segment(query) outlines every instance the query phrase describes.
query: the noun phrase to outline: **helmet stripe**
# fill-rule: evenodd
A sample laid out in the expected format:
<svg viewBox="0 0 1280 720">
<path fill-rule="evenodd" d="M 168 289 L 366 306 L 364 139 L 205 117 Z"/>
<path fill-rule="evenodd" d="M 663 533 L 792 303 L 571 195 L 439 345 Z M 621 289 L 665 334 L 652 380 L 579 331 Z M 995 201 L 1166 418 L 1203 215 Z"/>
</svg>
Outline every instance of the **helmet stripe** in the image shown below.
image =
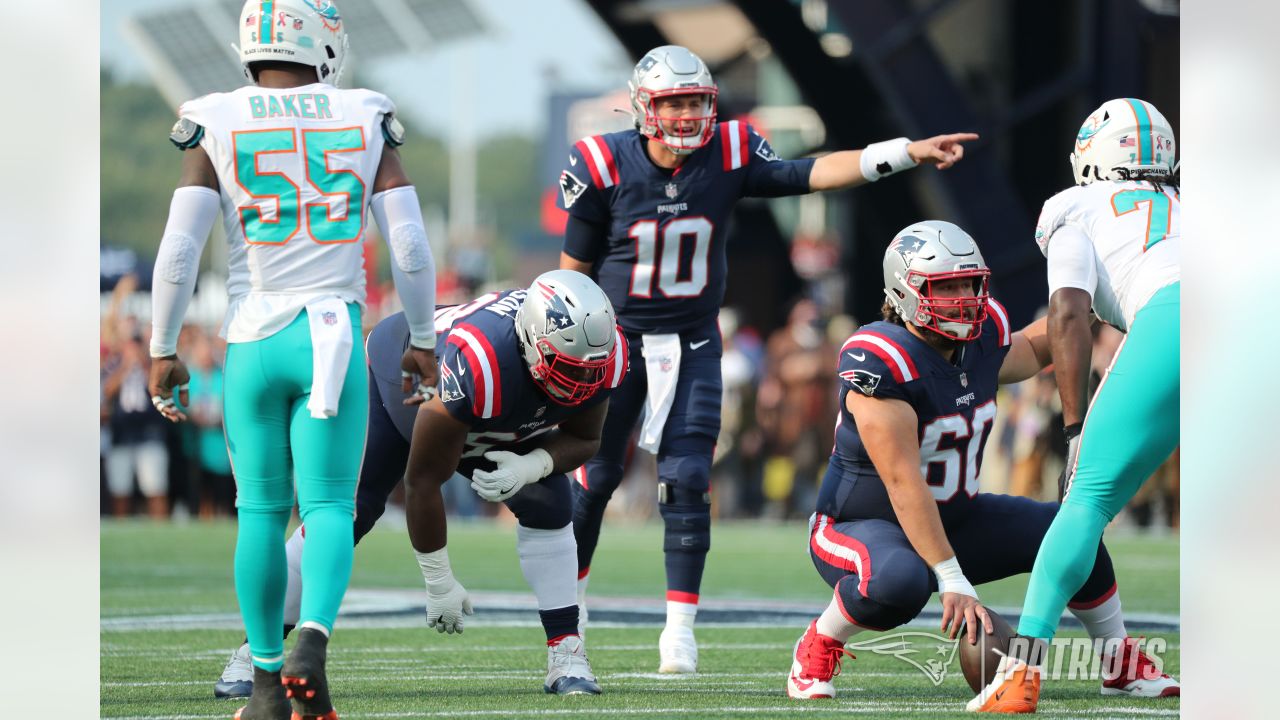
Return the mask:
<svg viewBox="0 0 1280 720">
<path fill-rule="evenodd" d="M 1137 122 L 1138 148 L 1137 164 L 1142 165 L 1154 162 L 1154 156 L 1151 136 L 1152 132 L 1150 116 L 1143 101 L 1130 98 L 1125 99 L 1133 111 Z"/>
<path fill-rule="evenodd" d="M 262 44 L 270 44 L 272 41 L 272 25 L 274 13 L 274 0 L 263 0 L 261 3 L 259 16 L 259 42 Z"/>
</svg>

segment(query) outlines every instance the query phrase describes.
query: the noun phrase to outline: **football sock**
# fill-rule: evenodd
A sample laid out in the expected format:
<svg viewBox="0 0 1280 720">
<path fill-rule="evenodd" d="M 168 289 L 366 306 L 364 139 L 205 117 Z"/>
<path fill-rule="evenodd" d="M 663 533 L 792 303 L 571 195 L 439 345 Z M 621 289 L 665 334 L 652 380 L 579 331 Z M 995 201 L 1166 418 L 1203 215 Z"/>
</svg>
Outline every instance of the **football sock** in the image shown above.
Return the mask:
<svg viewBox="0 0 1280 720">
<path fill-rule="evenodd" d="M 817 619 L 816 624 L 816 631 L 820 634 L 834 639 L 840 642 L 846 642 L 848 638 L 864 629 L 848 620 L 845 616 L 837 596 L 833 594 L 833 598 L 827 607 Z"/>
<path fill-rule="evenodd" d="M 698 608 L 696 603 L 667 600 L 667 614 L 666 627 L 670 628 L 677 627 L 684 627 L 691 628 L 694 626 Z"/>
<path fill-rule="evenodd" d="M 239 507 L 237 537 L 234 559 L 235 589 L 255 666 L 270 672 L 279 671 L 284 659 L 283 624 L 283 601 L 287 572 L 283 537 L 292 510 L 261 510 Z"/>
<path fill-rule="evenodd" d="M 304 539 L 303 525 L 299 526 L 286 542 L 287 578 L 287 585 L 284 609 L 285 632 L 286 638 L 290 629 L 298 624 L 301 606 L 302 580 L 301 570 Z"/>
<path fill-rule="evenodd" d="M 303 518 L 306 528 L 306 542 L 307 550 L 301 559 L 302 592 L 299 617 L 303 626 L 312 621 L 327 629 L 332 629 L 350 578 L 354 552 L 352 513 L 352 504 L 335 503 L 320 503 L 303 511 Z"/>
<path fill-rule="evenodd" d="M 1096 606 L 1085 608 L 1069 606 L 1070 611 L 1085 627 L 1090 637 L 1096 640 L 1103 640 L 1127 637 L 1127 632 L 1124 622 L 1119 593 L 1114 591 L 1108 598 Z"/>
<path fill-rule="evenodd" d="M 573 629 L 575 634 L 577 625 L 575 541 L 571 524 L 556 530 L 536 529 L 517 525 L 517 547 L 522 573 L 536 597 L 539 609 L 544 610 L 573 607 L 574 612 Z"/>
<path fill-rule="evenodd" d="M 557 639 L 578 634 L 578 609 L 576 605 L 550 610 L 539 610 L 539 614 L 546 636 L 549 645 Z"/>
<path fill-rule="evenodd" d="M 1034 563 L 1023 611 L 1018 627 L 1018 635 L 1048 640 L 1053 637 L 1058 626 L 1060 617 L 1070 598 L 1082 585 L 1090 574 L 1096 559 L 1099 542 L 1109 518 L 1101 511 L 1085 503 L 1072 503 L 1070 497 L 1061 507 L 1044 538 Z"/>
</svg>

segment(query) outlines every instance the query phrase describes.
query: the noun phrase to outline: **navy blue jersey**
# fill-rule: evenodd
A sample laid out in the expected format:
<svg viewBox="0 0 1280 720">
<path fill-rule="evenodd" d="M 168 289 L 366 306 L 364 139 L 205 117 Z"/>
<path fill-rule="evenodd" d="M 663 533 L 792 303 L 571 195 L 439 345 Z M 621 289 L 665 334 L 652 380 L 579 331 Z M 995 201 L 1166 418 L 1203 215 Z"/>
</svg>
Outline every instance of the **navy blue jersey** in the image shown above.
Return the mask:
<svg viewBox="0 0 1280 720">
<path fill-rule="evenodd" d="M 591 246 L 566 245 L 564 251 L 573 258 L 595 264 L 597 281 L 612 302 L 621 325 L 629 332 L 680 332 L 715 318 L 724 297 L 727 271 L 726 232 L 731 210 L 741 197 L 773 197 L 808 193 L 812 159 L 786 161 L 779 159 L 766 140 L 744 122 L 720 122 L 710 143 L 691 154 L 675 171 L 657 167 L 646 154 L 646 138 L 635 129 L 585 138 L 575 144 L 559 180 L 561 194 L 558 205 L 575 217 L 602 228 L 605 234 Z"/>
<path fill-rule="evenodd" d="M 978 492 L 978 474 L 995 415 L 999 371 L 1010 346 L 1011 335 L 1005 309 L 992 300 L 980 337 L 960 347 L 951 362 L 901 325 L 880 321 L 863 326 L 842 345 L 838 367 L 840 382 L 840 411 L 833 454 L 819 494 L 817 511 L 840 521 L 868 518 L 896 519 L 885 487 L 866 450 L 853 417 L 846 407 L 846 394 L 855 391 L 876 398 L 897 399 L 909 403 L 917 414 L 922 470 L 945 522 L 963 512 Z"/>
<path fill-rule="evenodd" d="M 494 448 L 518 451 L 515 447 L 558 426 L 561 422 L 605 400 L 626 374 L 628 356 L 626 342 L 619 331 L 614 364 L 608 370 L 606 385 L 584 403 L 569 407 L 553 401 L 531 377 L 515 333 L 514 317 L 527 292 L 521 289 L 485 295 L 467 304 L 439 307 L 435 312 L 436 352 L 439 365 L 438 392 L 449 414 L 470 427 L 462 459 L 477 457 Z M 381 321 L 371 334 L 367 344 L 369 365 L 376 377 L 399 382 L 401 357 L 409 343 L 408 328 L 402 312 Z"/>
</svg>

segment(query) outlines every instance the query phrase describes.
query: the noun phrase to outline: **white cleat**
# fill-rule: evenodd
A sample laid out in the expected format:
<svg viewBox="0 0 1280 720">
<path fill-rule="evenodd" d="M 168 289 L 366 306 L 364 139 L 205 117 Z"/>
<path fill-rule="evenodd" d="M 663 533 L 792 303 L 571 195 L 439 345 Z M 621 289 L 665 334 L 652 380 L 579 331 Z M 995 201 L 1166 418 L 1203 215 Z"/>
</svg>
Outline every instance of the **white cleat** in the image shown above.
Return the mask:
<svg viewBox="0 0 1280 720">
<path fill-rule="evenodd" d="M 602 692 L 591 669 L 582 640 L 577 635 L 564 637 L 548 648 L 548 672 L 543 691 L 549 694 L 566 695 L 574 695 L 583 694 L 598 695 Z"/>
<path fill-rule="evenodd" d="M 251 652 L 247 641 L 234 651 L 226 666 L 219 680 L 215 683 L 214 694 L 215 698 L 247 698 L 252 695 L 254 675 Z"/>
<path fill-rule="evenodd" d="M 816 633 L 816 622 L 811 622 L 803 636 L 797 641 L 793 654 L 793 661 L 787 683 L 787 695 L 793 699 L 832 699 L 837 693 L 831 679 L 840 672 L 842 655 L 849 655 L 842 643 L 832 638 Z"/>
<path fill-rule="evenodd" d="M 697 645 L 692 628 L 681 626 L 668 626 L 663 630 L 659 640 L 660 662 L 658 673 L 689 674 L 697 672 L 698 654 Z"/>
<path fill-rule="evenodd" d="M 1161 672 L 1152 660 L 1140 650 L 1138 643 L 1134 638 L 1127 638 L 1121 652 L 1122 657 L 1114 677 L 1109 678 L 1104 674 L 1100 693 L 1105 696 L 1122 696 L 1148 698 L 1180 696 L 1180 685 L 1177 680 L 1166 673 Z"/>
</svg>

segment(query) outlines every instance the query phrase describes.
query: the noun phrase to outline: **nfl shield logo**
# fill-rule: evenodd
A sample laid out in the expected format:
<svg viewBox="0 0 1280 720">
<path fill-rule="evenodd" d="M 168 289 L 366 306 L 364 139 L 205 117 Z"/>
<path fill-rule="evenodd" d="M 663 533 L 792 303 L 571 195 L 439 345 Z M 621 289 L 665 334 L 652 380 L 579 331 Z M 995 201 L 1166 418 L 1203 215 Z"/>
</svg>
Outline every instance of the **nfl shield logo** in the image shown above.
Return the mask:
<svg viewBox="0 0 1280 720">
<path fill-rule="evenodd" d="M 673 182 L 666 184 L 665 189 L 665 193 L 668 198 L 673 199 L 678 196 L 678 189 L 677 185 Z"/>
<path fill-rule="evenodd" d="M 337 321 L 336 313 L 332 312 L 325 312 L 321 314 L 321 318 L 325 325 L 331 326 L 336 325 Z"/>
<path fill-rule="evenodd" d="M 673 358 L 670 356 L 662 356 L 659 361 L 661 371 L 665 373 L 671 371 L 673 364 Z"/>
<path fill-rule="evenodd" d="M 968 383 L 967 380 L 967 373 L 961 373 L 959 380 L 962 387 L 967 388 Z"/>
</svg>

